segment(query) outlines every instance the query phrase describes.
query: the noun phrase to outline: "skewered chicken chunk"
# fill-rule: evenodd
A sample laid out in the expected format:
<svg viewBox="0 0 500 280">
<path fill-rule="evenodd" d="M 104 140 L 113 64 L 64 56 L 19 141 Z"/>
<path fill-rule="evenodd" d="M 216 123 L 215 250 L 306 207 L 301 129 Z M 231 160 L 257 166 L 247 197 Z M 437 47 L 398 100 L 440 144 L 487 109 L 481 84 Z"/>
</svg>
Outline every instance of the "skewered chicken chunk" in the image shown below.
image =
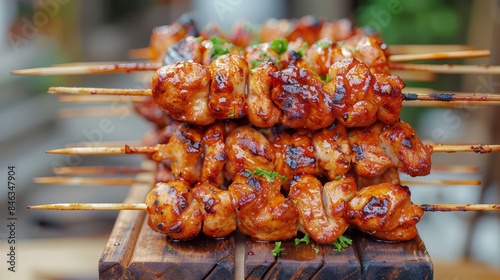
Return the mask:
<svg viewBox="0 0 500 280">
<path fill-rule="evenodd" d="M 230 235 L 237 227 L 236 214 L 232 205 L 230 196 L 228 190 L 222 190 L 209 183 L 202 183 L 195 186 L 193 190 L 194 199 L 198 201 L 199 204 L 203 206 L 202 210 L 204 217 L 202 231 L 207 236 L 215 238 L 220 238 Z"/>
<path fill-rule="evenodd" d="M 227 153 L 226 155 L 225 134 L 225 129 L 224 124 L 217 122 L 207 128 L 203 136 L 203 148 L 204 152 L 203 157 L 203 166 L 202 166 L 200 182 L 208 182 L 218 186 L 222 185 L 224 182 L 224 168 L 226 161 Z"/>
<path fill-rule="evenodd" d="M 276 171 L 287 178 L 287 180 L 291 180 L 295 175 L 302 174 L 311 174 L 316 175 L 318 172 L 318 167 L 313 145 L 310 136 L 297 133 L 291 135 L 282 131 L 273 130 L 271 137 L 271 141 L 275 154 L 274 166 Z"/>
<path fill-rule="evenodd" d="M 278 106 L 272 101 L 271 96 L 272 82 L 270 74 L 279 70 L 272 62 L 265 62 L 253 69 L 249 81 L 249 90 L 246 102 L 247 103 L 246 114 L 250 122 L 258 127 L 262 127 L 264 128 L 271 127 L 279 123 L 282 117 L 282 113 Z"/>
<path fill-rule="evenodd" d="M 208 105 L 208 98 L 210 90 L 210 81 L 211 77 L 210 72 L 206 66 L 190 61 L 180 62 L 173 65 L 165 66 L 157 70 L 153 78 L 152 87 L 152 92 L 155 102 L 162 108 L 168 112 L 170 116 L 176 120 L 187 122 L 200 125 L 207 125 L 215 122 L 215 117 L 212 115 Z"/>
<path fill-rule="evenodd" d="M 248 126 L 242 126 L 237 128 L 228 135 L 226 140 L 227 154 L 227 160 L 225 168 L 226 177 L 233 178 L 240 172 L 246 170 L 255 170 L 256 168 L 260 168 L 264 170 L 274 170 L 274 154 L 272 150 L 271 145 L 266 137 L 258 131 Z"/>
<path fill-rule="evenodd" d="M 316 158 L 320 167 L 326 172 L 329 179 L 334 180 L 336 176 L 345 174 L 351 169 L 351 157 L 352 155 L 346 128 L 342 125 L 335 123 L 330 126 L 330 127 L 319 130 L 312 133 L 312 143 L 314 147 L 315 158 Z"/>
<path fill-rule="evenodd" d="M 349 201 L 346 216 L 349 223 L 370 234 L 374 234 L 375 238 L 393 240 L 393 238 L 398 238 L 398 240 L 408 240 L 416 237 L 417 231 L 413 228 L 423 215 L 423 211 L 418 205 L 414 205 L 410 199 L 410 192 L 408 187 L 399 185 L 393 185 L 389 183 L 381 183 L 383 184 L 374 185 L 363 188 L 357 192 L 353 199 Z"/>
<path fill-rule="evenodd" d="M 347 229 L 348 225 L 344 219 L 343 214 L 344 208 L 340 209 L 339 213 L 334 213 L 337 211 L 327 211 L 323 202 L 325 199 L 331 207 L 338 203 L 334 193 L 329 198 L 323 197 L 327 195 L 320 181 L 311 175 L 299 175 L 294 177 L 290 185 L 290 192 L 288 198 L 294 202 L 298 210 L 298 227 L 300 231 L 308 235 L 315 241 L 320 244 L 333 243 Z M 339 203 L 342 208 L 344 203 Z M 327 215 L 328 212 L 334 215 Z"/>
<path fill-rule="evenodd" d="M 184 181 L 174 181 L 169 183 L 157 183 L 151 192 L 147 196 L 145 201 L 147 205 L 148 223 L 151 228 L 156 231 L 162 233 L 175 240 L 186 240 L 191 239 L 197 236 L 202 228 L 203 218 L 202 206 L 193 198 L 193 194 L 188 183 Z"/>
<path fill-rule="evenodd" d="M 414 129 L 409 124 L 402 122 L 398 122 L 392 126 L 384 125 L 379 137 L 380 145 L 385 151 L 388 156 L 391 157 L 394 166 L 399 168 L 402 171 L 411 176 L 424 176 L 430 174 L 432 149 L 429 145 L 424 145 L 419 139 Z M 382 126 L 382 124 L 377 125 Z"/>
<path fill-rule="evenodd" d="M 324 84 L 317 75 L 313 74 L 309 69 L 292 66 L 281 71 L 271 73 L 272 84 L 271 97 L 274 102 L 282 111 L 283 115 L 282 122 L 285 126 L 297 129 L 305 129 L 314 130 L 326 127 L 333 123 L 335 116 L 334 112 L 333 95 L 324 89 Z"/>
<path fill-rule="evenodd" d="M 208 107 L 211 113 L 215 118 L 219 119 L 240 118 L 244 116 L 247 94 L 246 88 L 249 72 L 249 68 L 247 62 L 244 57 L 239 55 L 228 54 L 220 56 L 211 63 L 209 68 L 211 73 L 211 82 Z"/>
<path fill-rule="evenodd" d="M 252 174 L 250 171 L 242 171 L 236 175 L 234 181 L 229 187 L 229 191 L 236 214 L 238 218 L 238 227 L 240 231 L 255 240 L 266 241 L 285 240 L 295 237 L 297 232 L 297 209 L 290 198 L 285 198 L 280 192 L 280 187 L 283 182 L 279 176 L 272 179 Z"/>
<path fill-rule="evenodd" d="M 181 179 L 193 184 L 199 181 L 201 174 L 203 149 L 202 140 L 203 135 L 201 129 L 186 123 L 183 123 L 176 128 L 167 145 L 158 145 L 159 149 L 157 153 L 155 153 L 154 158 L 157 161 L 169 160 L 172 172 L 176 179 Z"/>
</svg>

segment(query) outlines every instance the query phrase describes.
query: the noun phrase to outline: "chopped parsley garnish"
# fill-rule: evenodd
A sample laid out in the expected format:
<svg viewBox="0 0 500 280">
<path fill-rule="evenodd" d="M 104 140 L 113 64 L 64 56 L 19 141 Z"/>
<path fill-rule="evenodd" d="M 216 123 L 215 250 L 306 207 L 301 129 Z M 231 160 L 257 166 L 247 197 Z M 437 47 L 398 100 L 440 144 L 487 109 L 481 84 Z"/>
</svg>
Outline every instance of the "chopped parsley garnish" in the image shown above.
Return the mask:
<svg viewBox="0 0 500 280">
<path fill-rule="evenodd" d="M 257 67 L 261 65 L 264 61 L 258 60 L 252 60 L 251 63 L 251 67 L 252 69 Z"/>
<path fill-rule="evenodd" d="M 212 48 L 210 53 L 213 60 L 223 55 L 228 54 L 233 47 L 233 45 L 224 40 L 217 36 L 215 36 L 209 39 L 212 43 Z"/>
<path fill-rule="evenodd" d="M 340 180 L 342 177 L 342 175 L 337 175 L 336 177 L 335 175 L 335 180 Z"/>
<path fill-rule="evenodd" d="M 201 36 L 197 37 L 193 40 L 196 42 L 201 42 L 203 39 L 203 37 Z"/>
<path fill-rule="evenodd" d="M 285 250 L 284 248 L 280 248 L 281 246 L 281 242 L 275 242 L 275 247 L 272 251 L 273 256 L 277 257 L 278 255 L 279 257 L 279 254 L 284 252 Z"/>
<path fill-rule="evenodd" d="M 170 252 L 173 248 L 174 247 L 170 246 L 168 248 L 168 252 Z"/>
<path fill-rule="evenodd" d="M 306 42 L 304 42 L 301 46 L 301 47 L 297 52 L 302 58 L 304 55 L 304 53 L 308 47 L 308 43 Z"/>
<path fill-rule="evenodd" d="M 235 116 L 235 114 L 233 113 L 231 113 L 229 114 L 228 115 L 229 118 L 234 118 Z"/>
<path fill-rule="evenodd" d="M 257 168 L 251 173 L 255 175 L 264 177 L 268 182 L 274 182 L 277 177 L 281 178 L 284 181 L 286 181 L 286 177 L 282 175 L 277 172 L 264 170 L 260 168 Z"/>
<path fill-rule="evenodd" d="M 319 248 L 313 247 L 313 249 L 317 255 L 319 252 Z"/>
<path fill-rule="evenodd" d="M 321 80 L 326 83 L 327 83 L 332 80 L 333 77 L 332 76 L 327 74 L 327 75 L 323 77 L 324 76 L 320 76 Z"/>
<path fill-rule="evenodd" d="M 269 49 L 276 51 L 279 55 L 281 55 L 287 51 L 288 45 L 288 41 L 285 39 L 274 39 L 271 43 L 269 47 Z"/>
<path fill-rule="evenodd" d="M 307 234 L 305 234 L 303 238 L 299 239 L 300 238 L 295 238 L 294 240 L 296 245 L 302 242 L 307 243 L 305 244 L 309 244 L 310 242 L 310 236 Z"/>
<path fill-rule="evenodd" d="M 321 40 L 317 42 L 317 45 L 323 49 L 328 49 L 326 48 L 330 47 L 330 43 L 328 43 L 328 42 L 324 40 Z"/>
<path fill-rule="evenodd" d="M 333 249 L 335 252 L 339 252 L 343 251 L 343 249 L 347 248 L 352 244 L 352 240 L 342 235 L 332 244 L 336 247 Z"/>
</svg>

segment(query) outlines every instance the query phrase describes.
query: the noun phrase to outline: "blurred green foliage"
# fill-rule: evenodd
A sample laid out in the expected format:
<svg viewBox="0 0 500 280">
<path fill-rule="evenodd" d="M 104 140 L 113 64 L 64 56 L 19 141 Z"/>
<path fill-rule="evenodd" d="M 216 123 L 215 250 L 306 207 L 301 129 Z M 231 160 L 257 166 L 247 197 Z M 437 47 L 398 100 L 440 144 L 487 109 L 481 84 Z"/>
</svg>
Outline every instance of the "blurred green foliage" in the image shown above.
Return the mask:
<svg viewBox="0 0 500 280">
<path fill-rule="evenodd" d="M 357 8 L 354 13 L 356 22 L 360 26 L 366 26 L 376 29 L 380 34 L 384 42 L 388 44 L 462 44 L 466 41 L 466 32 L 469 20 L 471 7 L 471 1 L 449 0 L 359 0 Z M 440 75 L 438 80 L 434 82 L 417 82 L 405 81 L 408 87 L 426 87 L 451 91 L 460 90 L 460 75 Z M 404 107 L 400 118 L 415 126 L 420 115 L 431 109 Z M 444 63 L 441 61 L 433 62 L 426 61 L 423 63 Z M 459 61 L 447 61 L 447 63 L 459 63 Z"/>
<path fill-rule="evenodd" d="M 460 43 L 465 40 L 465 30 L 468 22 L 471 5 L 471 1 L 447 0 L 361 0 L 355 14 L 357 21 L 360 26 L 371 26 L 381 32 L 384 41 L 390 44 L 414 44 L 418 43 L 427 44 L 443 44 Z"/>
</svg>

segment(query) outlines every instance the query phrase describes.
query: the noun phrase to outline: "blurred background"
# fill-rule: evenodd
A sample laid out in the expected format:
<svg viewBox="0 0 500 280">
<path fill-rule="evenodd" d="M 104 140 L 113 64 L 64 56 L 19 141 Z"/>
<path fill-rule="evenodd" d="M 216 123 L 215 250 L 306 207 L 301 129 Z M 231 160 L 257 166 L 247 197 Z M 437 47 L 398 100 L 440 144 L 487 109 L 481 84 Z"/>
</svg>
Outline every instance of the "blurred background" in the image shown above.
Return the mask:
<svg viewBox="0 0 500 280">
<path fill-rule="evenodd" d="M 5 183 L 8 166 L 16 165 L 17 223 L 19 270 L 15 277 L 50 279 L 67 279 L 76 269 L 83 280 L 97 278 L 97 261 L 116 217 L 117 212 L 59 212 L 25 211 L 25 205 L 61 202 L 121 202 L 127 194 L 128 187 L 57 186 L 32 184 L 32 177 L 51 176 L 53 167 L 97 165 L 124 166 L 140 166 L 142 158 L 134 156 L 89 157 L 45 155 L 45 150 L 63 147 L 71 143 L 110 141 L 127 141 L 135 144 L 153 127 L 135 114 L 129 105 L 113 104 L 104 109 L 114 116 L 60 118 L 59 113 L 70 108 L 75 112 L 86 105 L 62 104 L 45 92 L 49 86 L 79 86 L 144 88 L 151 76 L 147 74 L 40 77 L 12 76 L 10 70 L 79 61 L 127 61 L 129 50 L 148 46 L 151 29 L 155 26 L 169 24 L 187 12 L 201 28 L 212 22 L 229 31 L 236 21 L 243 20 L 258 24 L 270 18 L 287 18 L 314 15 L 327 19 L 352 18 L 357 25 L 376 29 L 387 44 L 435 44 L 468 45 L 492 50 L 492 57 L 447 63 L 500 64 L 500 1 L 421 0 L 363 1 L 233 0 L 187 1 L 165 0 L 98 0 L 76 1 L 68 0 L 20 1 L 0 1 L 0 56 L 1 60 L 0 79 L 0 177 Z M 419 231 L 436 266 L 436 276 L 453 277 L 455 264 L 468 265 L 476 276 L 485 271 L 500 272 L 500 215 L 491 213 L 427 213 L 419 224 Z M 402 119 L 417 128 L 420 138 L 442 143 L 500 143 L 500 134 L 497 123 L 500 117 L 493 107 L 472 107 L 457 109 L 440 109 L 404 108 Z M 429 178 L 452 179 L 482 179 L 482 187 L 463 186 L 457 187 L 428 186 L 411 188 L 414 203 L 500 203 L 500 160 L 498 155 L 445 154 L 433 156 L 433 163 L 441 165 L 452 164 L 475 165 L 480 170 L 472 174 L 432 174 Z M 442 91 L 459 91 L 485 93 L 500 93 L 500 79 L 492 75 L 438 75 L 431 81 L 407 82 L 407 86 L 432 88 Z M 7 189 L 0 190 L 1 219 L 6 222 Z M 2 254 L 6 248 L 7 228 L 0 227 Z M 6 262 L 1 261 L 0 275 L 13 276 L 6 273 Z M 60 244 L 68 244 L 65 251 Z M 103 122 L 109 129 L 103 131 Z"/>
</svg>

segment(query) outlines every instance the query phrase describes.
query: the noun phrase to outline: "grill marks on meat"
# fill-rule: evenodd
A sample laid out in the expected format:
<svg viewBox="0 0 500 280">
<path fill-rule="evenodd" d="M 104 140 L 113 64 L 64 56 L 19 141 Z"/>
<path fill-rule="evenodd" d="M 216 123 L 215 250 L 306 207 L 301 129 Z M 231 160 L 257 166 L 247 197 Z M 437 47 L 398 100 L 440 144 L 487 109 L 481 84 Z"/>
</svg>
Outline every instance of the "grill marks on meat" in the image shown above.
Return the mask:
<svg viewBox="0 0 500 280">
<path fill-rule="evenodd" d="M 323 197 L 328 195 L 324 190 L 320 181 L 315 177 L 311 175 L 301 175 L 295 177 L 291 183 L 290 188 L 289 199 L 293 200 L 298 210 L 298 229 L 302 232 L 309 235 L 315 241 L 322 244 L 334 242 L 346 230 L 348 225 L 342 216 L 344 209 L 328 209 L 334 211 L 327 211 L 325 208 Z M 327 215 L 327 212 L 334 215 Z"/>
<path fill-rule="evenodd" d="M 195 238 L 202 228 L 203 218 L 202 206 L 194 199 L 189 184 L 184 181 L 174 181 L 169 183 L 157 183 L 151 192 L 147 196 L 145 201 L 147 205 L 148 221 L 149 226 L 154 230 L 162 233 L 175 240 L 185 240 Z"/>
<path fill-rule="evenodd" d="M 211 82 L 208 106 L 213 116 L 218 119 L 223 119 L 240 118 L 244 116 L 246 102 L 249 67 L 243 56 L 238 55 L 228 54 L 219 57 L 211 63 L 209 68 L 211 73 L 212 78 Z"/>
<path fill-rule="evenodd" d="M 160 68 L 153 77 L 152 92 L 155 103 L 167 112 L 173 119 L 199 125 L 209 125 L 217 119 L 235 119 L 247 116 L 249 121 L 257 127 L 270 127 L 279 123 L 294 129 L 316 130 L 330 126 L 336 118 L 347 127 L 366 127 L 378 120 L 390 125 L 398 120 L 402 105 L 403 96 L 401 92 L 405 85 L 398 77 L 385 74 L 372 74 L 369 67 L 355 58 L 351 58 L 325 63 L 332 66 L 319 69 L 320 65 L 303 67 L 309 63 L 294 51 L 285 52 L 281 57 L 288 57 L 287 61 L 281 60 L 279 64 L 287 66 L 281 70 L 272 62 L 277 55 L 262 45 L 270 54 L 263 51 L 256 54 L 257 48 L 245 57 L 266 57 L 264 61 L 250 72 L 249 64 L 243 55 L 230 53 L 218 57 L 207 66 L 191 61 L 183 61 Z M 311 69 L 316 69 L 331 78 L 326 83 Z M 313 50 L 323 48 L 317 45 Z"/>
<path fill-rule="evenodd" d="M 249 172 L 240 172 L 235 177 L 234 181 L 229 187 L 229 191 L 234 209 L 238 218 L 238 227 L 240 231 L 255 240 L 264 241 L 286 240 L 295 237 L 297 232 L 297 220 L 298 216 L 297 209 L 290 198 L 285 198 L 280 192 L 280 187 L 282 183 L 281 178 L 276 178 L 273 183 L 268 181 L 263 177 L 250 175 Z"/>
<path fill-rule="evenodd" d="M 353 199 L 349 201 L 346 216 L 349 221 L 349 223 L 367 232 L 377 239 L 397 241 L 408 240 L 413 239 L 418 234 L 415 226 L 423 215 L 423 211 L 418 205 L 414 205 L 410 199 L 410 192 L 407 186 L 394 185 L 387 183 L 383 183 L 366 187 L 357 192 Z"/>
<path fill-rule="evenodd" d="M 326 127 L 333 123 L 334 119 L 332 95 L 323 88 L 324 84 L 319 77 L 306 68 L 299 68 L 291 65 L 290 67 L 281 71 L 270 73 L 272 81 L 271 99 L 275 102 L 281 110 L 283 114 L 282 122 L 285 126 L 297 129 L 305 129 L 314 130 Z"/>
<path fill-rule="evenodd" d="M 210 80 L 211 78 L 209 69 L 205 66 L 191 61 L 185 61 L 163 67 L 157 70 L 152 81 L 152 91 L 153 97 L 158 106 L 168 112 L 173 119 L 200 125 L 207 125 L 214 122 L 215 118 L 209 109 L 208 102 Z"/>
<path fill-rule="evenodd" d="M 311 132 L 288 130 L 278 126 L 267 130 L 258 130 L 248 125 L 233 127 L 234 123 L 217 122 L 205 128 L 176 122 L 161 131 L 159 138 L 167 144 L 156 146 L 157 152 L 151 157 L 162 164 L 160 180 L 167 179 L 185 180 L 192 184 L 199 182 L 208 182 L 220 186 L 227 180 L 232 180 L 236 174 L 242 171 L 259 169 L 278 172 L 289 180 L 298 175 L 308 174 L 316 176 L 325 175 L 330 180 L 335 180 L 337 176 L 347 174 L 352 167 L 355 175 L 359 177 L 361 185 L 379 183 L 382 177 L 384 182 L 399 183 L 398 170 L 413 176 L 424 176 L 430 174 L 432 149 L 419 140 L 414 130 L 407 123 L 399 122 L 391 126 L 378 123 L 366 128 L 359 128 L 348 130 L 341 124 L 335 123 L 327 128 Z M 288 190 L 288 181 L 284 186 Z"/>
</svg>

